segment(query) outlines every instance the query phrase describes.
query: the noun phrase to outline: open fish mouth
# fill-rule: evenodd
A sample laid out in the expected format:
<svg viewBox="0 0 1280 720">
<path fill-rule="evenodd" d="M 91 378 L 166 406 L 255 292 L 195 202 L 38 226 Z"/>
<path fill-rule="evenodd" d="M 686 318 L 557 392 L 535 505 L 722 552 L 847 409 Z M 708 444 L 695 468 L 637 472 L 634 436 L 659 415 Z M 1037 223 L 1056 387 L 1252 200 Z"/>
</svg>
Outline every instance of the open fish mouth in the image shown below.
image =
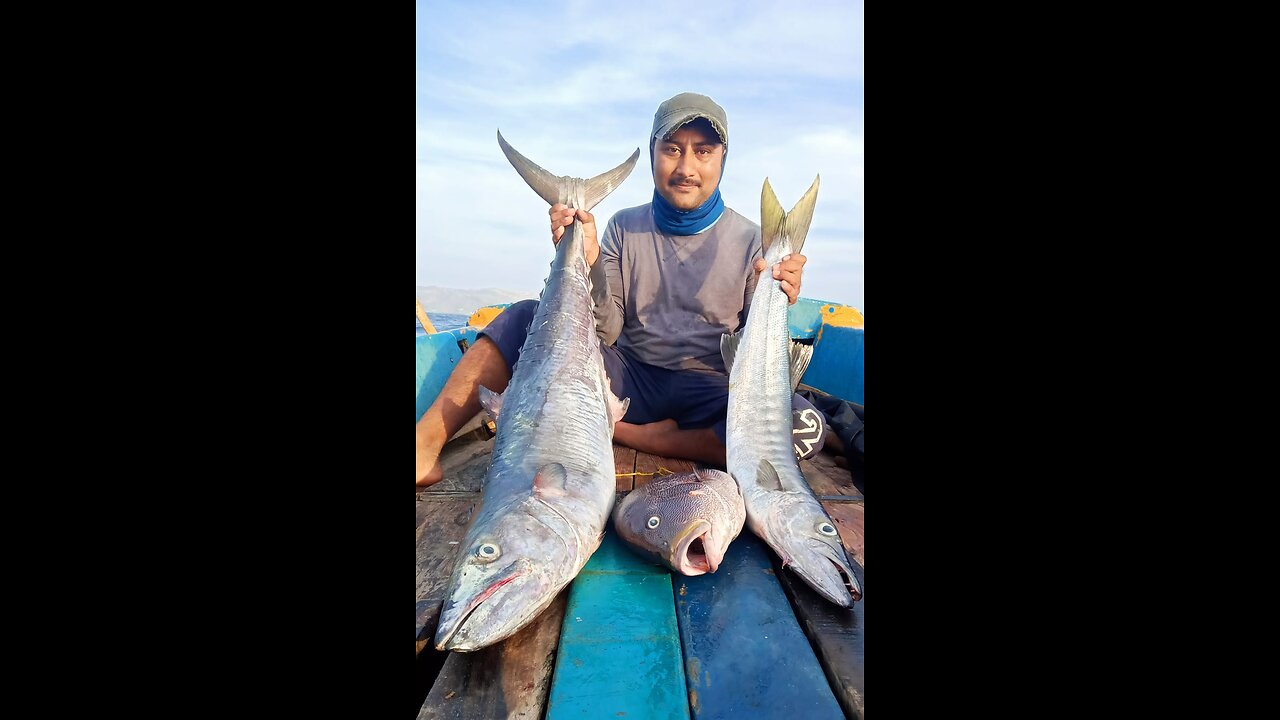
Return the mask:
<svg viewBox="0 0 1280 720">
<path fill-rule="evenodd" d="M 832 554 L 834 551 L 828 546 L 823 544 L 808 548 L 796 548 L 797 554 L 793 555 L 780 548 L 774 548 L 782 560 L 782 568 L 788 568 L 803 580 L 820 595 L 831 602 L 842 607 L 849 608 L 862 597 L 862 590 L 850 567 Z M 824 571 L 824 563 L 830 566 L 834 572 Z"/>
<path fill-rule="evenodd" d="M 437 630 L 436 641 L 435 645 L 437 650 L 448 650 L 469 651 L 472 647 L 462 647 L 456 643 L 458 633 L 466 624 L 480 606 L 503 587 L 516 580 L 529 574 L 530 570 L 527 566 L 504 574 L 491 583 L 481 592 L 475 595 L 467 605 L 465 609 L 453 615 L 453 619 L 446 619 L 446 614 L 442 613 L 440 626 Z"/>
<path fill-rule="evenodd" d="M 861 590 L 855 579 L 846 568 L 837 562 L 828 558 L 828 560 L 835 568 L 844 585 L 846 591 L 851 597 L 854 602 L 860 599 L 862 595 Z"/>
<path fill-rule="evenodd" d="M 713 549 L 712 526 L 706 521 L 700 520 L 691 524 L 688 530 L 677 537 L 672 544 L 673 550 L 672 567 L 686 576 L 694 576 L 716 571 L 722 558 L 717 556 Z"/>
</svg>

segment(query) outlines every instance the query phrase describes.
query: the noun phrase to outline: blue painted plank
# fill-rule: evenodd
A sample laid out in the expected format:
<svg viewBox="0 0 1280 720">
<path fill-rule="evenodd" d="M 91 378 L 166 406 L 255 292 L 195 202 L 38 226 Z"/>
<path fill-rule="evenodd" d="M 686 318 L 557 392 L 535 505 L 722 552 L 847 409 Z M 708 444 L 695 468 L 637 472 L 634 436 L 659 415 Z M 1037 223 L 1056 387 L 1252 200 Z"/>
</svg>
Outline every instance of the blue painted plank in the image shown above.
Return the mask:
<svg viewBox="0 0 1280 720">
<path fill-rule="evenodd" d="M 689 699 L 694 720 L 722 720 L 733 718 L 839 720 L 845 716 L 774 572 L 768 548 L 746 528 L 731 545 L 717 573 L 693 577 L 672 576 L 677 589 L 677 614 L 685 657 Z"/>
<path fill-rule="evenodd" d="M 802 380 L 805 384 L 847 401 L 864 405 L 864 329 L 827 325 L 822 328 L 815 343 L 811 362 Z"/>
<path fill-rule="evenodd" d="M 547 720 L 622 718 L 627 719 L 688 720 L 689 713 L 670 575 L 666 568 L 643 558 L 627 549 L 610 526 L 600 549 L 596 551 L 570 587 L 546 715 Z"/>
</svg>

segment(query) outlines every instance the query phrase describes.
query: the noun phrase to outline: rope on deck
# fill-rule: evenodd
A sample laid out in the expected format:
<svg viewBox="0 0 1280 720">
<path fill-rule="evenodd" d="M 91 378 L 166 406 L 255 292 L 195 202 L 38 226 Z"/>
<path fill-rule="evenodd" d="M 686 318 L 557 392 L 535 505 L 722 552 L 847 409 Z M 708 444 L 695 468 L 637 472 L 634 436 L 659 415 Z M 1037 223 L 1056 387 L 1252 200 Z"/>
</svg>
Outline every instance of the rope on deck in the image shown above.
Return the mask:
<svg viewBox="0 0 1280 720">
<path fill-rule="evenodd" d="M 628 477 L 640 475 L 647 476 L 657 475 L 664 476 L 675 474 L 674 471 L 664 468 L 666 467 L 659 466 L 655 472 L 643 472 L 621 473 L 616 473 L 615 477 Z"/>
</svg>

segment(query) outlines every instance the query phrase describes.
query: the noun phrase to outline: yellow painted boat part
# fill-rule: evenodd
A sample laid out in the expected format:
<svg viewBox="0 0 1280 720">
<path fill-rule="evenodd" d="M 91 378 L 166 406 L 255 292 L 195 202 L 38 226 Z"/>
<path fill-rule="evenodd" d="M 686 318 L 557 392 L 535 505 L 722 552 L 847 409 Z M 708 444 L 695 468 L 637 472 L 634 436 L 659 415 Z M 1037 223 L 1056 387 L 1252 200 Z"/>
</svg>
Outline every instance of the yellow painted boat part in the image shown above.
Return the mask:
<svg viewBox="0 0 1280 720">
<path fill-rule="evenodd" d="M 416 300 L 416 307 L 417 317 L 422 326 L 428 334 L 433 334 L 437 332 L 421 304 L 420 300 Z"/>
<path fill-rule="evenodd" d="M 853 307 L 841 305 L 830 304 L 822 306 L 820 314 L 824 325 L 862 329 L 864 325 L 864 317 L 860 311 Z"/>
<path fill-rule="evenodd" d="M 472 314 L 468 320 L 468 325 L 477 328 L 482 328 L 486 326 L 505 308 L 489 307 L 483 307 Z"/>
</svg>

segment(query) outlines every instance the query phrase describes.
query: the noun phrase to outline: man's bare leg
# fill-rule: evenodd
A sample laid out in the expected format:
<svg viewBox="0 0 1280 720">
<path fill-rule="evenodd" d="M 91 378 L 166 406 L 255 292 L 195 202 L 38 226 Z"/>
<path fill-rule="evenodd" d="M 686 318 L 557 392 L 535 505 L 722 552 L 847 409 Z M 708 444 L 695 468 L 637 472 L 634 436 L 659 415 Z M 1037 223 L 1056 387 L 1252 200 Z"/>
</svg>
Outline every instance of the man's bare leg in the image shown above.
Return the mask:
<svg viewBox="0 0 1280 720">
<path fill-rule="evenodd" d="M 457 366 L 450 375 L 440 393 L 416 426 L 416 446 L 417 486 L 428 486 L 442 479 L 443 472 L 439 462 L 439 455 L 445 443 L 468 421 L 481 410 L 478 389 L 481 384 L 495 392 L 504 392 L 510 379 L 510 371 L 496 344 L 486 336 L 482 336 L 463 355 Z"/>
<path fill-rule="evenodd" d="M 681 430 L 675 420 L 668 419 L 640 425 L 618 421 L 614 428 L 614 440 L 620 444 L 654 455 L 698 461 L 720 467 L 726 467 L 726 447 L 711 428 Z"/>
</svg>

